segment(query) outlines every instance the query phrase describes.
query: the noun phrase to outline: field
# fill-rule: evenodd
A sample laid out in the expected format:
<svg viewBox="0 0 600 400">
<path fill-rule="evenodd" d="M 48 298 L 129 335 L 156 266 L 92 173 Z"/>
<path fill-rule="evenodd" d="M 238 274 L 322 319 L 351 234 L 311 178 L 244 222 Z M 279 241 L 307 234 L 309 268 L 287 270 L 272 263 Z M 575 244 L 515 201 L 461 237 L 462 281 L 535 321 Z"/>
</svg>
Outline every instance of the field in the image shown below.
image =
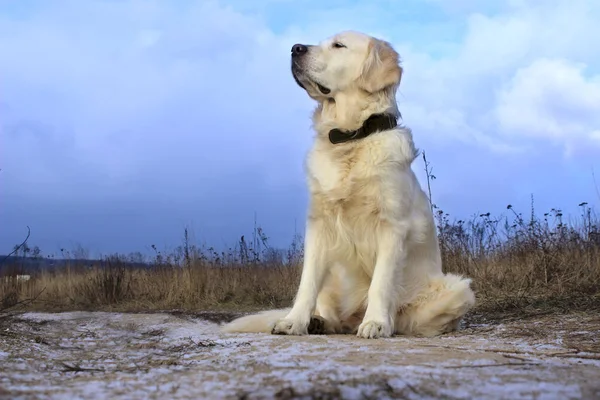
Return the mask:
<svg viewBox="0 0 600 400">
<path fill-rule="evenodd" d="M 434 339 L 398 337 L 375 341 L 359 340 L 353 336 L 316 336 L 293 338 L 268 335 L 225 335 L 218 333 L 218 323 L 257 309 L 289 306 L 298 282 L 302 257 L 302 237 L 296 237 L 286 253 L 272 250 L 259 227 L 251 244 L 241 241 L 224 253 L 194 245 L 185 232 L 182 245 L 169 254 L 158 250 L 150 261 L 138 255 L 105 257 L 103 264 L 89 265 L 65 252 L 66 266 L 34 274 L 26 281 L 3 277 L 0 295 L 0 398 L 268 398 L 597 398 L 600 394 L 600 277 L 600 223 L 584 202 L 578 220 L 565 222 L 559 209 L 537 216 L 533 208 L 526 218 L 508 205 L 505 216 L 478 215 L 467 221 L 455 221 L 438 208 L 436 214 L 445 271 L 469 275 L 477 294 L 477 305 L 467 318 L 461 331 Z"/>
</svg>

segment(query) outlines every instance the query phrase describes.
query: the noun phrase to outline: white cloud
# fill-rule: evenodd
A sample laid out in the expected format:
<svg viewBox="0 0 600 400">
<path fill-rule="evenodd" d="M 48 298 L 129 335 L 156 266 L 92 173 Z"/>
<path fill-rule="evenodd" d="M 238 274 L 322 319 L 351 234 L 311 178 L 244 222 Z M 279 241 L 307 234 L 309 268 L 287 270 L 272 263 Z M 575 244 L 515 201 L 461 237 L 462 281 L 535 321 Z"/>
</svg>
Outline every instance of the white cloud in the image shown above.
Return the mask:
<svg viewBox="0 0 600 400">
<path fill-rule="evenodd" d="M 302 164 L 296 149 L 308 143 L 308 121 L 293 125 L 293 134 L 281 135 L 289 129 L 288 122 L 307 101 L 289 75 L 289 39 L 275 36 L 258 18 L 242 14 L 216 2 L 195 2 L 181 8 L 156 2 L 63 2 L 25 20 L 0 20 L 0 71 L 3 81 L 1 97 L 8 111 L 3 115 L 2 142 L 12 150 L 1 159 L 9 186 L 28 181 L 30 190 L 45 191 L 60 183 L 62 191 L 81 192 L 81 184 L 71 186 L 67 177 L 74 173 L 96 177 L 89 187 L 118 186 L 131 181 L 145 181 L 152 175 L 166 186 L 193 172 L 197 180 L 215 174 L 202 166 L 219 164 L 224 174 L 260 165 L 265 175 L 276 181 L 283 178 L 282 170 L 268 165 Z M 78 15 L 94 15 L 93 19 L 74 18 Z M 283 97 L 289 106 L 280 108 Z M 298 96 L 289 96 L 293 89 Z"/>
<path fill-rule="evenodd" d="M 573 2 L 561 1 L 537 2 L 520 1 L 496 2 L 496 8 L 503 11 L 493 15 L 484 15 L 473 10 L 474 2 L 466 1 L 450 2 L 445 5 L 450 8 L 455 4 L 468 15 L 462 38 L 451 50 L 436 58 L 422 52 L 413 42 L 403 40 L 402 32 L 393 32 L 393 38 L 405 61 L 405 75 L 401 90 L 401 105 L 408 122 L 418 130 L 425 130 L 438 140 L 460 140 L 471 143 L 476 142 L 496 151 L 512 151 L 528 149 L 534 139 L 545 139 L 541 132 L 576 130 L 575 134 L 566 135 L 552 134 L 556 145 L 573 148 L 584 146 L 592 131 L 598 128 L 597 110 L 599 93 L 596 73 L 600 72 L 600 52 L 594 52 L 596 37 L 600 37 L 600 2 L 582 0 Z M 549 130 L 548 126 L 559 123 L 561 128 Z M 546 96 L 554 98 L 551 105 Z M 585 63 L 587 70 L 581 69 Z"/>
<path fill-rule="evenodd" d="M 561 60 L 549 59 L 538 59 L 530 65 L 518 70 L 512 80 L 498 93 L 498 104 L 495 111 L 502 133 L 513 136 L 518 135 L 535 138 L 548 139 L 565 144 L 580 141 L 586 145 L 586 139 L 590 139 L 600 126 L 600 75 L 586 77 L 584 65 Z"/>
</svg>

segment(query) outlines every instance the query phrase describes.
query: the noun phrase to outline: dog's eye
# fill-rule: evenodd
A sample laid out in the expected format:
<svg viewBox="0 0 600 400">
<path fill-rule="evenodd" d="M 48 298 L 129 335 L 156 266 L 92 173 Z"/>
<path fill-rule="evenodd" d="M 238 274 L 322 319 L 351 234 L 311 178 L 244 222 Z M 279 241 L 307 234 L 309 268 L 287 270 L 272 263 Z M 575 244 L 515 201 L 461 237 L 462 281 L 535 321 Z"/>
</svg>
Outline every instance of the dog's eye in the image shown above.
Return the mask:
<svg viewBox="0 0 600 400">
<path fill-rule="evenodd" d="M 346 46 L 339 42 L 335 42 L 334 44 L 333 42 L 333 47 L 336 48 L 345 48 Z"/>
</svg>

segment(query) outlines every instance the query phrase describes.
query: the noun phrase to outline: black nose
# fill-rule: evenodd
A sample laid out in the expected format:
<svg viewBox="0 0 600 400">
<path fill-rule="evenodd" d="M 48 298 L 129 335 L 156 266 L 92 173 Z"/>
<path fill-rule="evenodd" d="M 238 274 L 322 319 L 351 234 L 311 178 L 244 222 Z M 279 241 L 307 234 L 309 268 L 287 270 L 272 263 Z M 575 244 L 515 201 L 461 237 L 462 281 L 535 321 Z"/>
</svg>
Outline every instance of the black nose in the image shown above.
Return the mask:
<svg viewBox="0 0 600 400">
<path fill-rule="evenodd" d="M 300 44 L 295 44 L 292 48 L 292 50 L 291 51 L 293 56 L 299 56 L 305 54 L 308 50 L 307 46 Z"/>
</svg>

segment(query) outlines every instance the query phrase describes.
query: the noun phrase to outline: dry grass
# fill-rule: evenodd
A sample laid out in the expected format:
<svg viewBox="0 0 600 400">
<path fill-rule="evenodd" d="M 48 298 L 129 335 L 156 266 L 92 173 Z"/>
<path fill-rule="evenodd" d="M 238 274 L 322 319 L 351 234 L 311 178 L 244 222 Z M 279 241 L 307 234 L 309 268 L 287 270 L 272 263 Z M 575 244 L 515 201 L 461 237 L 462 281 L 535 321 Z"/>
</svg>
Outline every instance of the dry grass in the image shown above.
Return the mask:
<svg viewBox="0 0 600 400">
<path fill-rule="evenodd" d="M 580 204 L 581 214 L 577 220 L 565 224 L 561 210 L 553 209 L 541 218 L 536 217 L 532 202 L 531 212 L 528 218 L 513 210 L 512 206 L 508 205 L 509 217 L 494 218 L 488 214 L 482 214 L 467 222 L 463 221 L 451 222 L 441 210 L 437 214 L 445 270 L 461 273 L 472 277 L 479 297 L 479 308 L 497 311 L 526 308 L 535 309 L 578 309 L 583 310 L 600 307 L 600 223 L 586 203 Z"/>
<path fill-rule="evenodd" d="M 48 273 L 42 273 L 27 282 L 0 285 L 0 297 L 10 298 L 12 302 L 38 296 L 36 301 L 28 305 L 28 309 L 53 310 L 96 310 L 105 309 L 128 310 L 209 309 L 275 307 L 286 306 L 290 303 L 299 275 L 299 268 L 283 266 L 234 266 L 224 267 L 194 263 L 188 267 L 169 264 L 154 266 L 147 268 L 129 268 L 120 260 L 112 260 L 107 267 L 75 268 Z M 43 289 L 42 295 L 36 295 Z"/>
<path fill-rule="evenodd" d="M 268 249 L 263 233 L 258 229 L 258 238 L 251 247 L 242 239 L 236 248 L 224 253 L 217 253 L 211 249 L 202 249 L 190 244 L 186 233 L 183 245 L 171 254 L 165 255 L 157 251 L 148 267 L 130 266 L 131 257 L 112 256 L 105 259 L 105 265 L 80 265 L 77 261 L 69 262 L 65 268 L 38 273 L 26 282 L 0 282 L 0 311 L 16 307 L 43 310 L 120 310 L 127 311 L 184 309 L 188 310 L 227 309 L 243 310 L 287 306 L 291 304 L 299 280 L 302 255 L 301 238 L 296 238 L 286 255 Z M 577 221 L 565 223 L 560 210 L 553 210 L 539 219 L 532 210 L 530 217 L 525 218 L 508 207 L 508 216 L 494 218 L 488 214 L 479 215 L 468 221 L 452 221 L 443 211 L 436 209 L 445 272 L 461 273 L 472 277 L 478 298 L 477 311 L 491 313 L 568 311 L 600 309 L 600 224 L 586 204 L 581 204 L 582 214 Z M 252 250 L 262 244 L 262 250 Z"/>
</svg>

